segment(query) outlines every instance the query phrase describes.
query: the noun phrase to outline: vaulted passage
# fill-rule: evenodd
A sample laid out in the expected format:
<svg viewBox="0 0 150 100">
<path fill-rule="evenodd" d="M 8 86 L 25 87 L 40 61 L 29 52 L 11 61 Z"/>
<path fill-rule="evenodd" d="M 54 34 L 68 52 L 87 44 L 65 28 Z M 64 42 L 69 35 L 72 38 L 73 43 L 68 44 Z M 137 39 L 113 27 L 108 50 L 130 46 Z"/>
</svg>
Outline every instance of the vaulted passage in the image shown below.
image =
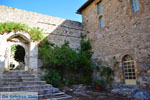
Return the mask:
<svg viewBox="0 0 150 100">
<path fill-rule="evenodd" d="M 25 50 L 22 46 L 18 45 L 17 44 L 15 53 L 14 58 L 16 61 L 24 63 L 25 54 Z"/>
<path fill-rule="evenodd" d="M 24 69 L 25 65 L 25 50 L 22 46 L 18 45 L 13 45 L 11 48 L 11 61 L 12 61 L 10 65 L 10 69 L 12 70 L 16 70 L 17 68 L 17 70 Z"/>
</svg>

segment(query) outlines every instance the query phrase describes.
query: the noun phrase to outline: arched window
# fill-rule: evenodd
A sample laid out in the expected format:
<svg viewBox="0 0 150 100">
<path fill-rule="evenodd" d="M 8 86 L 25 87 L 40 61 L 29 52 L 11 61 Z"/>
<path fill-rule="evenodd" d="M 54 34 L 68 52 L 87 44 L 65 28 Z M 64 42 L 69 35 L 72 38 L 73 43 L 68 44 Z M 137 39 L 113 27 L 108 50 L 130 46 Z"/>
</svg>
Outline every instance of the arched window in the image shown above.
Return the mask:
<svg viewBox="0 0 150 100">
<path fill-rule="evenodd" d="M 132 13 L 135 13 L 140 10 L 139 0 L 131 0 L 130 3 L 131 3 Z"/>
<path fill-rule="evenodd" d="M 125 84 L 136 84 L 136 79 L 135 70 L 135 66 L 133 57 L 132 57 L 129 55 L 125 55 L 122 60 L 123 66 L 123 70 L 125 82 Z"/>
<path fill-rule="evenodd" d="M 101 2 L 100 2 L 96 5 L 98 5 L 98 14 L 102 14 L 102 10 L 103 11 Z"/>
<path fill-rule="evenodd" d="M 99 21 L 99 27 L 102 28 L 104 27 L 104 21 L 103 16 L 100 16 Z"/>
</svg>

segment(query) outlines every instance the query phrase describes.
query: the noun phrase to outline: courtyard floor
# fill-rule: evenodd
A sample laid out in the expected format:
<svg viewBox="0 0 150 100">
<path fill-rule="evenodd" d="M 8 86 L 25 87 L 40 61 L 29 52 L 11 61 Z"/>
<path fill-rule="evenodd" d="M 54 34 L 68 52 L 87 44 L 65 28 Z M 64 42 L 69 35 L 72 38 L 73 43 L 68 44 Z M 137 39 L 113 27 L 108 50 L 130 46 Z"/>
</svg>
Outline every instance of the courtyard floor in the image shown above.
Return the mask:
<svg viewBox="0 0 150 100">
<path fill-rule="evenodd" d="M 90 88 L 86 86 L 82 85 L 72 85 L 74 86 L 69 86 L 61 88 L 61 90 L 65 92 L 67 94 L 72 96 L 73 98 L 70 100 L 139 100 L 137 99 L 130 98 L 130 99 L 126 97 L 121 95 L 117 95 L 112 93 L 108 91 L 97 91 L 96 88 L 91 88 L 90 86 Z"/>
</svg>

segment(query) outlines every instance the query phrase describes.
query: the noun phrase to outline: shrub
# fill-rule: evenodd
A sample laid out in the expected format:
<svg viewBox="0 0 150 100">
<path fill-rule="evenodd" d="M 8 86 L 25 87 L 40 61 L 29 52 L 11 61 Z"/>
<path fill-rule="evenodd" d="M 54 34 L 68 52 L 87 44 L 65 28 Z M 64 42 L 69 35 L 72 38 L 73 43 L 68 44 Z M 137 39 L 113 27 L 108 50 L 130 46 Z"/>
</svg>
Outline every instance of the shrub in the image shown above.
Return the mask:
<svg viewBox="0 0 150 100">
<path fill-rule="evenodd" d="M 86 84 L 91 82 L 91 78 L 93 70 L 91 58 L 92 54 L 90 41 L 83 38 L 82 37 L 81 44 L 81 49 L 79 50 L 73 50 L 73 49 L 69 47 L 69 42 L 65 41 L 65 42 L 62 46 L 58 46 L 54 44 L 50 44 L 47 39 L 41 42 L 39 50 L 40 50 L 39 57 L 42 59 L 43 63 L 43 68 L 53 69 L 55 70 L 61 75 L 62 79 L 66 79 L 65 80 L 64 84 L 67 85 L 79 83 L 83 83 Z M 62 80 L 61 80 L 62 82 L 64 81 Z"/>
<path fill-rule="evenodd" d="M 51 69 L 49 69 L 43 77 L 43 78 L 47 83 L 52 84 L 57 87 L 63 86 L 63 83 L 61 81 L 61 77 L 59 73 L 55 70 Z"/>
<path fill-rule="evenodd" d="M 96 86 L 102 86 L 104 84 L 104 80 L 96 80 Z"/>
<path fill-rule="evenodd" d="M 101 65 L 101 67 L 95 69 L 99 72 L 99 77 L 100 79 L 96 81 L 96 85 L 100 84 L 103 88 L 104 90 L 106 86 L 112 86 L 109 84 L 111 84 L 114 79 L 113 80 L 114 71 L 111 67 L 107 66 Z"/>
<path fill-rule="evenodd" d="M 113 81 L 113 77 L 112 76 L 114 73 L 113 69 L 110 67 L 106 67 L 108 66 L 104 67 L 103 67 L 100 72 L 100 76 L 105 78 L 105 82 L 107 83 L 111 83 Z"/>
</svg>

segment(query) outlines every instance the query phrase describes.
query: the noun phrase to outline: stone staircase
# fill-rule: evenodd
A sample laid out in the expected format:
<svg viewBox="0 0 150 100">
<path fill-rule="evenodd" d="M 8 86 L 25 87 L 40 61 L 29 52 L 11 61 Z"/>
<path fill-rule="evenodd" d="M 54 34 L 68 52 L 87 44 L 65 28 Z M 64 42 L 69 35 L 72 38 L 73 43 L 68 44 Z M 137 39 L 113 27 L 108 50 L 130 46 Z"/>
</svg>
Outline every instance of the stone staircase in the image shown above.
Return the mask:
<svg viewBox="0 0 150 100">
<path fill-rule="evenodd" d="M 41 100 L 52 100 L 50 99 L 59 100 L 67 100 L 71 99 L 71 96 L 67 95 L 63 92 L 61 92 L 58 88 L 54 88 L 52 85 L 48 84 L 47 85 L 45 81 L 41 81 L 40 78 L 34 76 L 33 73 L 25 71 L 16 71 L 12 70 L 14 71 L 4 72 L 2 77 L 0 79 L 0 92 L 17 92 L 21 91 L 26 92 L 38 92 L 38 99 Z"/>
</svg>

